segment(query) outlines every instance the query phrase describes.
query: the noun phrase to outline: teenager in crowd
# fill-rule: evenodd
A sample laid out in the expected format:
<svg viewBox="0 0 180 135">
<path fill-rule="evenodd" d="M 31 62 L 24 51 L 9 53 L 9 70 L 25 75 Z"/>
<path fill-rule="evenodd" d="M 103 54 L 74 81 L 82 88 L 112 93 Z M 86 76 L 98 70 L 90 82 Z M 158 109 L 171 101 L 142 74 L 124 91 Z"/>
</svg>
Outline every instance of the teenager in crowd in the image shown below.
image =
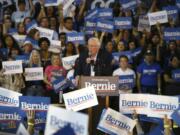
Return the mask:
<svg viewBox="0 0 180 135">
<path fill-rule="evenodd" d="M 124 79 L 128 79 L 132 81 L 131 84 L 133 86 L 127 86 L 127 84 L 119 84 L 120 88 L 119 86 L 119 89 L 122 90 L 127 93 L 132 93 L 133 88 L 135 85 L 136 76 L 135 72 L 131 69 L 129 67 L 129 62 L 128 64 L 129 60 L 128 57 L 124 55 L 122 55 L 121 57 L 120 55 L 119 61 L 120 65 L 119 63 L 120 67 L 113 72 L 113 76 L 118 76 L 121 81 L 122 79 L 123 81 L 123 77 L 127 77 L 129 78 L 124 78 Z"/>
</svg>

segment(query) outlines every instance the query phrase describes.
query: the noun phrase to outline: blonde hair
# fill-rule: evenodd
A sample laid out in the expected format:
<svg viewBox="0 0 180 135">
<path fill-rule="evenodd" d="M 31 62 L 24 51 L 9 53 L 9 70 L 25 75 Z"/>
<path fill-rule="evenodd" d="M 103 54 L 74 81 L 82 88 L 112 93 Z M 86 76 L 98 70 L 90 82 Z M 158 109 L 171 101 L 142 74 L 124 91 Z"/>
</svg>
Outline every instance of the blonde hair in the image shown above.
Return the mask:
<svg viewBox="0 0 180 135">
<path fill-rule="evenodd" d="M 38 67 L 41 67 L 41 61 L 40 54 L 37 50 L 33 50 L 30 55 L 29 62 L 29 66 L 32 67 L 33 63 L 33 55 L 36 54 L 37 54 L 39 58 L 38 61 Z"/>
</svg>

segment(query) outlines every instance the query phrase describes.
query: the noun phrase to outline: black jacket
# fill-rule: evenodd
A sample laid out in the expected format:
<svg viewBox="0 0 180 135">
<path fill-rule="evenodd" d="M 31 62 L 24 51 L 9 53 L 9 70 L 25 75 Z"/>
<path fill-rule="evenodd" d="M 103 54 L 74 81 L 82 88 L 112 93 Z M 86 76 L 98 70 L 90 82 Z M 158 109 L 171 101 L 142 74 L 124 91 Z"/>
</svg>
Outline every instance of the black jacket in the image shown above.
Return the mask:
<svg viewBox="0 0 180 135">
<path fill-rule="evenodd" d="M 112 63 L 112 57 L 113 59 L 112 55 L 107 52 L 107 51 L 100 49 L 98 53 L 96 61 L 94 65 L 95 76 L 111 76 L 112 74 L 112 66 L 111 61 Z M 80 55 L 77 67 L 76 66 L 77 75 L 79 75 L 90 76 L 91 72 L 91 64 L 87 64 L 86 61 L 86 60 L 89 56 L 88 53 L 89 55 L 88 51 L 81 53 Z"/>
</svg>

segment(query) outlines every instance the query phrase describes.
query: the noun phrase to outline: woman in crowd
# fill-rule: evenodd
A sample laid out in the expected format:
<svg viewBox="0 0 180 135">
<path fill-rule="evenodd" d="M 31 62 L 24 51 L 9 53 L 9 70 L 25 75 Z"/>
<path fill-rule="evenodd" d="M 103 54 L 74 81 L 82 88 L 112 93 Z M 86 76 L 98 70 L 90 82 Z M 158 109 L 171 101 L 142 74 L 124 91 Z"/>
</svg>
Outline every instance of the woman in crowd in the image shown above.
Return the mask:
<svg viewBox="0 0 180 135">
<path fill-rule="evenodd" d="M 30 30 L 27 35 L 27 40 L 30 40 L 32 42 L 33 46 L 33 48 L 39 50 L 38 42 L 40 38 L 40 32 L 36 29 L 34 28 Z"/>
<path fill-rule="evenodd" d="M 8 51 L 8 54 L 10 55 L 12 49 L 15 48 L 19 50 L 20 50 L 18 45 L 15 40 L 11 35 L 5 35 L 3 39 L 4 39 L 3 45 L 5 49 L 6 47 Z"/>
<path fill-rule="evenodd" d="M 38 43 L 40 48 L 40 51 L 41 61 L 44 68 L 48 66 L 49 64 L 50 66 L 50 63 L 51 59 L 50 61 L 51 54 L 48 50 L 50 45 L 50 42 L 48 38 L 44 37 L 43 37 L 41 38 L 40 38 Z"/>
<path fill-rule="evenodd" d="M 45 77 L 44 81 L 46 85 L 46 95 L 50 97 L 51 97 L 52 104 L 53 103 L 57 103 L 58 101 L 58 95 L 59 94 L 55 93 L 53 86 L 53 82 L 60 77 L 66 77 L 66 72 L 64 68 L 63 69 L 61 59 L 59 55 L 60 54 L 53 54 L 51 57 L 51 65 L 47 66 L 45 70 Z"/>
<path fill-rule="evenodd" d="M 35 81 L 26 81 L 26 95 L 31 96 L 43 96 L 44 94 L 43 80 L 37 80 Z M 39 52 L 37 50 L 33 50 L 31 53 L 29 60 L 29 63 L 27 67 L 25 68 L 33 68 L 42 67 L 41 62 L 41 58 Z M 26 72 L 25 75 L 26 77 Z"/>
<path fill-rule="evenodd" d="M 68 42 L 65 47 L 65 49 L 63 53 L 63 57 L 66 57 L 76 55 L 76 49 L 75 45 L 71 42 Z"/>
</svg>

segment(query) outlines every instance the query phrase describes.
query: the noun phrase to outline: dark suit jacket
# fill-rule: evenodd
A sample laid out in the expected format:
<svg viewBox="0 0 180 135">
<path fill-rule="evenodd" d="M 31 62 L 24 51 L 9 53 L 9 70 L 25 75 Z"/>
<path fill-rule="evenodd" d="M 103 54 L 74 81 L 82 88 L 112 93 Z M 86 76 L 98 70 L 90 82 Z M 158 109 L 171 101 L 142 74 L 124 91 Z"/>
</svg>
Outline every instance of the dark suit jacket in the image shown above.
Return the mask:
<svg viewBox="0 0 180 135">
<path fill-rule="evenodd" d="M 112 59 L 112 55 L 107 52 L 107 51 L 100 49 L 97 55 L 97 58 L 94 66 L 95 76 L 111 76 L 112 74 L 112 63 L 111 65 Z M 89 57 L 88 52 L 88 51 L 81 53 L 80 55 L 78 63 L 76 70 L 77 71 L 77 75 L 79 75 L 90 76 L 91 70 L 91 64 L 87 64 L 86 61 L 87 58 Z"/>
</svg>

